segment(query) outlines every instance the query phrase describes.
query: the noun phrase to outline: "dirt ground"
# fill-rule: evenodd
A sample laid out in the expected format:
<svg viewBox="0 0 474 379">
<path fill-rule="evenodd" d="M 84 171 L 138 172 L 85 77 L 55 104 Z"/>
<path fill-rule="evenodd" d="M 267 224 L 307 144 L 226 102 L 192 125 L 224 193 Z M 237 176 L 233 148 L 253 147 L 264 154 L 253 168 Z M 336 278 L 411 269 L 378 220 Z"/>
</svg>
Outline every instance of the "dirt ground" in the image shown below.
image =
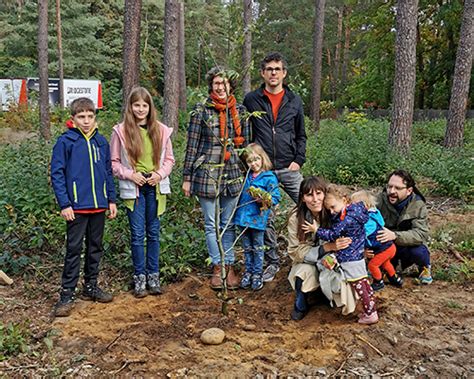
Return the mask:
<svg viewBox="0 0 474 379">
<path fill-rule="evenodd" d="M 437 280 L 430 286 L 417 287 L 408 276 L 402 289 L 388 287 L 377 294 L 380 322 L 372 326 L 358 325 L 356 315 L 341 316 L 341 310 L 322 303 L 315 304 L 306 318 L 299 322 L 292 321 L 289 316 L 292 308 L 293 294 L 286 278 L 290 267 L 287 262 L 274 280 L 258 292 L 240 290 L 233 292 L 228 317 L 220 314 L 221 301 L 207 285 L 208 272 L 194 272 L 180 282 L 167 285 L 162 296 L 136 299 L 129 293 L 117 290 L 114 302 L 106 304 L 79 301 L 72 315 L 62 319 L 52 319 L 50 312 L 57 297 L 46 288 L 39 289 L 18 280 L 13 287 L 0 287 L 0 308 L 2 322 L 24 320 L 31 329 L 35 340 L 43 344 L 46 338 L 52 342 L 42 356 L 23 354 L 0 363 L 0 377 L 66 376 L 73 377 L 278 377 L 374 376 L 379 377 L 474 377 L 473 352 L 474 306 L 472 300 L 473 283 L 459 285 Z M 474 215 L 453 213 L 446 204 L 432 209 L 431 224 L 438 225 L 453 221 L 472 227 Z M 202 345 L 199 338 L 202 331 L 211 327 L 219 327 L 227 333 L 223 344 L 215 346 Z M 433 261 L 441 258 L 441 252 L 434 252 Z"/>
</svg>

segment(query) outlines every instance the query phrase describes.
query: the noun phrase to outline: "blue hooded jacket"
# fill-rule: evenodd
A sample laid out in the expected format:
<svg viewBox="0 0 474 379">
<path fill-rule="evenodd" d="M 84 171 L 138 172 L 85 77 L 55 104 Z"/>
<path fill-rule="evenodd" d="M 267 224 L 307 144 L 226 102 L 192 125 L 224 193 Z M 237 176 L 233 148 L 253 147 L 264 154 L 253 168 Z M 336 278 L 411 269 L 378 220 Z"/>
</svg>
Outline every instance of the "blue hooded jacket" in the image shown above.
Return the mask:
<svg viewBox="0 0 474 379">
<path fill-rule="evenodd" d="M 249 189 L 251 186 L 259 188 L 271 194 L 273 206 L 279 203 L 281 197 L 278 185 L 278 180 L 274 173 L 270 171 L 266 171 L 259 174 L 256 178 L 252 178 L 250 174 L 247 176 L 241 196 L 239 200 L 239 205 L 235 213 L 234 224 L 243 227 L 247 227 L 259 230 L 265 230 L 270 213 L 270 209 L 264 210 L 260 210 L 260 204 L 256 202 L 254 198 L 249 193 Z"/>
<path fill-rule="evenodd" d="M 75 210 L 94 209 L 108 209 L 109 203 L 115 203 L 116 197 L 111 165 L 110 151 L 108 142 L 96 129 L 90 137 L 86 138 L 83 132 L 77 128 L 72 128 L 63 133 L 58 139 L 53 149 L 51 165 L 51 179 L 56 198 L 61 209 L 71 207 Z"/>
<path fill-rule="evenodd" d="M 368 211 L 362 202 L 359 202 L 354 204 L 349 204 L 346 208 L 345 215 L 341 215 L 337 218 L 336 223 L 329 228 L 317 228 L 316 237 L 326 241 L 334 241 L 340 237 L 348 237 L 352 239 L 352 243 L 347 248 L 337 252 L 337 260 L 340 262 L 348 262 L 360 260 L 364 258 L 365 234 L 364 224 L 368 221 L 369 217 Z"/>
<path fill-rule="evenodd" d="M 376 239 L 378 231 L 382 230 L 385 224 L 382 216 L 380 212 L 377 208 L 372 208 L 368 210 L 369 218 L 365 225 L 365 229 L 366 237 L 365 246 L 373 251 L 374 255 L 384 251 L 390 247 L 393 243 L 391 240 L 385 243 L 381 243 Z"/>
</svg>

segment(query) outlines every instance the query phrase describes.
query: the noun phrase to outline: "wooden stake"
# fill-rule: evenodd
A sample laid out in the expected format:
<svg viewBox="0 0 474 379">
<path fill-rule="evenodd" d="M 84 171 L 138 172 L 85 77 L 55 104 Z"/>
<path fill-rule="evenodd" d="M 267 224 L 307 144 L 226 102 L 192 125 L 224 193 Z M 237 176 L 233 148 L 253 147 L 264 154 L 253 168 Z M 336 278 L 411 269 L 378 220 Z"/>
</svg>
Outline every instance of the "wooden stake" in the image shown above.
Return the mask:
<svg viewBox="0 0 474 379">
<path fill-rule="evenodd" d="M 0 271 L 0 282 L 2 282 L 7 285 L 11 285 L 13 282 L 13 280 L 6 274 L 1 270 Z"/>
</svg>

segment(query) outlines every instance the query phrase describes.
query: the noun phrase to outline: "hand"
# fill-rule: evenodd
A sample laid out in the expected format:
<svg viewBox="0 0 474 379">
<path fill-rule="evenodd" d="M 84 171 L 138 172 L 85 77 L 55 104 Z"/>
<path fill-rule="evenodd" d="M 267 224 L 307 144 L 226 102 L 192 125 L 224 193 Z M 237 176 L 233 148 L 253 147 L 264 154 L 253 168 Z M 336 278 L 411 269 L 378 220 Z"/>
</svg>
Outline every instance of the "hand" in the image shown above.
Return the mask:
<svg viewBox="0 0 474 379">
<path fill-rule="evenodd" d="M 372 259 L 374 256 L 373 250 L 369 249 L 365 249 L 364 252 L 365 257 L 368 259 Z"/>
<path fill-rule="evenodd" d="M 288 166 L 288 170 L 293 171 L 299 171 L 301 167 L 300 166 L 298 163 L 294 162 L 293 162 Z"/>
<path fill-rule="evenodd" d="M 383 228 L 383 230 L 381 230 L 377 233 L 377 237 L 376 238 L 378 242 L 385 243 L 390 241 L 394 241 L 396 238 L 396 237 L 395 233 L 386 228 Z"/>
<path fill-rule="evenodd" d="M 191 195 L 191 190 L 190 192 L 191 186 L 191 182 L 189 181 L 184 181 L 182 186 L 183 192 L 186 197 L 190 197 Z"/>
<path fill-rule="evenodd" d="M 61 217 L 67 221 L 72 221 L 75 219 L 75 215 L 73 210 L 72 207 L 68 207 L 66 208 L 61 210 Z"/>
<path fill-rule="evenodd" d="M 147 181 L 147 179 L 141 174 L 143 173 L 135 172 L 132 175 L 132 180 L 135 184 L 139 186 L 143 186 Z"/>
<path fill-rule="evenodd" d="M 115 203 L 109 203 L 109 213 L 108 218 L 110 219 L 114 219 L 117 215 L 117 207 Z"/>
<path fill-rule="evenodd" d="M 147 183 L 152 186 L 156 186 L 162 179 L 160 175 L 159 174 L 155 172 L 151 172 L 151 176 L 147 179 Z"/>
<path fill-rule="evenodd" d="M 312 223 L 311 223 L 305 220 L 304 224 L 301 226 L 303 231 L 306 233 L 315 233 L 318 229 L 318 225 L 315 219 Z"/>
<path fill-rule="evenodd" d="M 335 250 L 339 251 L 340 250 L 347 249 L 352 242 L 352 239 L 348 237 L 340 237 L 342 238 L 338 238 L 335 242 Z"/>
</svg>

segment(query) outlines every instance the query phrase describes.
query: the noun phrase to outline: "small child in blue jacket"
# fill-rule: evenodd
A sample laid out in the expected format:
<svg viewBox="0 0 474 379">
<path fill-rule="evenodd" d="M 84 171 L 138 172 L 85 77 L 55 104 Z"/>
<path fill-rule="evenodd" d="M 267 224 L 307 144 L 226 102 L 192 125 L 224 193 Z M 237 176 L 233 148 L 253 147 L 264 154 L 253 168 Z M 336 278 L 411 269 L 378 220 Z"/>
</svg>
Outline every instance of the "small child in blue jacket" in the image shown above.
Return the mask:
<svg viewBox="0 0 474 379">
<path fill-rule="evenodd" d="M 250 287 L 255 291 L 259 290 L 264 287 L 262 278 L 263 272 L 264 246 L 264 234 L 271 211 L 270 208 L 278 204 L 280 200 L 280 192 L 278 186 L 278 179 L 271 170 L 272 166 L 270 159 L 261 146 L 255 143 L 248 145 L 242 157 L 246 162 L 249 168 L 249 172 L 246 179 L 235 215 L 234 224 L 244 228 L 242 239 L 242 243 L 244 248 L 245 260 L 245 272 L 241 280 L 240 287 L 246 289 Z"/>
<path fill-rule="evenodd" d="M 75 290 L 79 279 L 80 267 L 80 258 L 83 247 L 84 236 L 86 248 L 84 267 L 84 285 L 81 297 L 85 300 L 104 302 L 112 302 L 112 295 L 102 290 L 97 284 L 100 260 L 103 254 L 102 243 L 106 210 L 110 211 L 109 218 L 114 218 L 117 212 L 115 188 L 112 173 L 110 151 L 108 142 L 98 131 L 95 119 L 95 105 L 89 98 L 78 98 L 72 102 L 70 107 L 73 124 L 68 125 L 69 129 L 59 137 L 53 149 L 51 165 L 51 181 L 56 198 L 61 210 L 61 217 L 66 220 L 66 252 L 62 277 L 62 286 L 59 300 L 55 306 L 54 313 L 56 317 L 69 316 L 74 306 Z"/>
</svg>

